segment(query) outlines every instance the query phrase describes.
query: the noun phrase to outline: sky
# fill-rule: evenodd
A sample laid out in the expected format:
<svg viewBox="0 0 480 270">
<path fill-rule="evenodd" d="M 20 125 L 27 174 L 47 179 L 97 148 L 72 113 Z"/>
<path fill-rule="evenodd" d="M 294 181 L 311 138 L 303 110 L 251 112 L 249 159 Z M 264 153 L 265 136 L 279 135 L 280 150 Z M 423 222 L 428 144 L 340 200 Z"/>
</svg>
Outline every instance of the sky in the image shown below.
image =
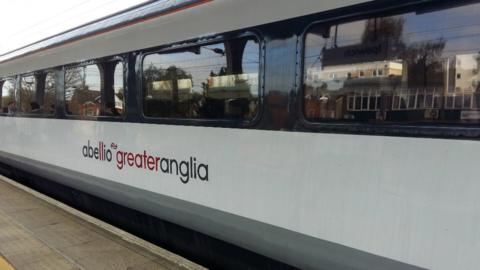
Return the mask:
<svg viewBox="0 0 480 270">
<path fill-rule="evenodd" d="M 147 1 L 148 0 L 44 0 L 40 1 L 36 0 L 0 0 L 0 5 L 2 9 L 0 16 L 0 55 L 37 41 L 83 24 L 99 18 Z"/>
</svg>

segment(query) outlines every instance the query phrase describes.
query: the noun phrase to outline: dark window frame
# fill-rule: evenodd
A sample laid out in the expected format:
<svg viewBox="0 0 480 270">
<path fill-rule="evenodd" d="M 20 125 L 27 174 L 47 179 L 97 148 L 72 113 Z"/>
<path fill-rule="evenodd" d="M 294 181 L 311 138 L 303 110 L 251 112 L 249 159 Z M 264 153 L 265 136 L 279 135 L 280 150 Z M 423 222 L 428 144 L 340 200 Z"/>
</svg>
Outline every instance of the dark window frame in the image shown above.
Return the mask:
<svg viewBox="0 0 480 270">
<path fill-rule="evenodd" d="M 74 120 L 81 120 L 104 121 L 110 121 L 121 122 L 126 120 L 127 112 L 128 83 L 127 78 L 128 74 L 127 70 L 127 54 L 122 54 L 120 55 L 116 55 L 76 62 L 60 66 L 63 79 L 61 87 L 62 91 L 61 101 L 62 105 L 62 111 L 64 118 Z M 123 113 L 118 116 L 112 116 L 106 115 L 92 116 L 76 115 L 68 114 L 67 109 L 66 93 L 65 82 L 65 73 L 67 69 L 70 69 L 92 65 L 96 65 L 108 62 L 121 62 L 123 66 L 123 73 L 122 71 L 123 79 L 124 92 L 123 109 Z"/>
<path fill-rule="evenodd" d="M 307 118 L 305 114 L 304 89 L 305 61 L 305 51 L 306 39 L 311 29 L 322 25 L 326 27 L 377 17 L 384 17 L 405 14 L 411 12 L 417 12 L 421 13 L 427 10 L 445 10 L 464 5 L 476 4 L 472 1 L 463 1 L 466 3 L 440 4 L 437 6 L 433 3 L 416 4 L 408 3 L 404 5 L 382 8 L 375 10 L 362 11 L 348 15 L 322 19 L 313 19 L 305 28 L 298 38 L 297 51 L 299 51 L 297 61 L 297 91 L 299 99 L 297 110 L 299 117 L 300 129 L 318 132 L 346 134 L 354 134 L 384 136 L 417 137 L 459 139 L 465 138 L 472 139 L 480 139 L 480 123 L 475 126 L 469 126 L 462 123 L 453 123 L 449 124 L 441 123 L 420 123 L 416 124 L 408 123 L 350 123 L 333 120 L 329 121 L 312 121 Z"/>
<path fill-rule="evenodd" d="M 137 82 L 136 82 L 138 106 L 140 122 L 159 124 L 199 126 L 228 127 L 235 127 L 246 128 L 255 126 L 260 120 L 263 114 L 264 106 L 264 91 L 265 44 L 259 33 L 251 30 L 237 33 L 222 34 L 203 38 L 184 41 L 159 46 L 152 48 L 141 50 L 136 58 L 137 76 Z M 258 107 L 256 115 L 251 120 L 223 119 L 191 118 L 169 117 L 151 117 L 144 114 L 143 63 L 146 56 L 157 53 L 166 54 L 179 52 L 191 47 L 202 46 L 219 43 L 229 40 L 241 39 L 239 38 L 253 38 L 258 44 L 259 49 L 258 92 Z"/>
</svg>

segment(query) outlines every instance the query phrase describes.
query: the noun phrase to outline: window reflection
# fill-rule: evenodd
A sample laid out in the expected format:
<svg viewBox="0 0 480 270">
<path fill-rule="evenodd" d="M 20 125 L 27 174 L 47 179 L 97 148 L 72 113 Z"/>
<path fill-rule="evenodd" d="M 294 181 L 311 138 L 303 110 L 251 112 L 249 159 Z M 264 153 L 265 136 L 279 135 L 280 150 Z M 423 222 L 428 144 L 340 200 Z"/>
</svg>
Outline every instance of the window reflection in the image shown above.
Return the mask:
<svg viewBox="0 0 480 270">
<path fill-rule="evenodd" d="M 53 72 L 49 72 L 41 78 L 45 78 L 44 89 L 44 95 L 43 100 L 44 98 L 43 110 L 44 114 L 54 114 L 55 112 L 56 89 L 56 87 L 55 76 Z"/>
<path fill-rule="evenodd" d="M 97 65 L 86 65 L 88 66 L 73 67 L 65 70 L 65 94 L 67 114 L 71 115 L 90 116 L 99 116 L 101 108 L 100 91 L 100 84 L 101 82 L 99 69 Z"/>
<path fill-rule="evenodd" d="M 256 115 L 258 103 L 258 96 L 259 46 L 257 42 L 251 39 L 243 38 L 210 45 L 193 47 L 176 52 L 147 55 L 144 59 L 143 66 L 144 94 L 144 115 L 154 117 L 198 118 L 209 119 L 251 119 Z"/>
<path fill-rule="evenodd" d="M 24 75 L 20 76 L 19 101 L 19 111 L 25 114 L 53 114 L 55 110 L 55 84 L 54 73 L 52 72 L 42 73 L 44 72 L 40 72 L 30 75 Z"/>
<path fill-rule="evenodd" d="M 2 90 L 1 98 L 1 102 L 2 112 L 10 115 L 15 113 L 16 109 L 15 94 L 15 80 L 11 79 L 5 79 L 0 81 L 0 86 Z"/>
<path fill-rule="evenodd" d="M 40 113 L 40 105 L 37 101 L 37 97 L 36 84 L 35 76 L 32 75 L 28 76 L 20 76 L 20 88 L 19 90 L 20 106 L 19 108 L 21 112 L 28 113 Z"/>
<path fill-rule="evenodd" d="M 319 25 L 311 29 L 306 36 L 304 76 L 304 108 L 306 117 L 311 120 L 335 120 L 369 122 L 476 122 L 480 120 L 479 104 L 480 100 L 479 78 L 480 62 L 480 34 L 478 13 L 480 4 L 466 6 L 420 14 L 412 13 L 394 16 L 370 19 L 330 26 Z"/>
<path fill-rule="evenodd" d="M 123 79 L 124 66 L 122 62 L 117 62 L 116 64 L 115 62 L 114 77 L 113 90 L 114 94 L 113 107 L 112 114 L 115 115 L 119 115 L 123 114 L 124 110 L 124 77 Z M 107 111 L 109 107 L 107 103 Z"/>
<path fill-rule="evenodd" d="M 65 74 L 65 94 L 67 114 L 72 115 L 95 117 L 100 116 L 118 117 L 122 115 L 124 110 L 124 65 L 122 61 L 116 60 L 100 62 L 94 64 L 74 67 L 66 69 Z"/>
</svg>

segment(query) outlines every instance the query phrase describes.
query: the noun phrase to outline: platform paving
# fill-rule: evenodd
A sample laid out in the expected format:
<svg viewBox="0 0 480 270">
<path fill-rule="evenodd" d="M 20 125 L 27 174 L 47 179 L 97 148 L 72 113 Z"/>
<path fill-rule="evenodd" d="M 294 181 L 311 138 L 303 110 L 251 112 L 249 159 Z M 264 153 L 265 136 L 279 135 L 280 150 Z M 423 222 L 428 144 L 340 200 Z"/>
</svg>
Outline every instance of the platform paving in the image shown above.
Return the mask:
<svg viewBox="0 0 480 270">
<path fill-rule="evenodd" d="M 172 253 L 77 211 L 8 179 L 0 175 L 0 270 L 26 270 L 105 269 L 119 270 L 182 269 L 206 269 Z"/>
</svg>

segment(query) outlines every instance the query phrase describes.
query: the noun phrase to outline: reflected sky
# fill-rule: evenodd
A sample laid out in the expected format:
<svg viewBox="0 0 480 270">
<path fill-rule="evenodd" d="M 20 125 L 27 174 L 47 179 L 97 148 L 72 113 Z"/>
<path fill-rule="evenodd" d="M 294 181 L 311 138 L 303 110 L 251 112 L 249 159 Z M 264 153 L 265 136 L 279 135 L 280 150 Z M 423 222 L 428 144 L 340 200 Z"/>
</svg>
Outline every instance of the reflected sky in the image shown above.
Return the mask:
<svg viewBox="0 0 480 270">
<path fill-rule="evenodd" d="M 418 14 L 414 12 L 390 17 L 394 19 L 403 19 L 403 23 L 402 41 L 407 44 L 416 44 L 430 41 L 441 40 L 445 41 L 445 47 L 441 54 L 444 56 L 452 56 L 460 54 L 476 53 L 479 51 L 480 37 L 480 19 L 478 15 L 480 11 L 480 4 L 474 4 L 450 9 Z M 349 46 L 361 43 L 367 20 L 354 21 L 356 22 L 345 23 L 338 26 L 338 35 L 335 43 L 335 27 L 330 28 L 331 38 L 326 40 L 319 36 L 310 36 L 307 49 L 306 60 L 311 66 L 323 47 L 330 48 L 336 46 Z"/>
<path fill-rule="evenodd" d="M 10 80 L 6 80 L 3 84 L 2 89 L 2 96 L 9 96 L 10 94 L 14 89 L 14 82 Z"/>
</svg>

